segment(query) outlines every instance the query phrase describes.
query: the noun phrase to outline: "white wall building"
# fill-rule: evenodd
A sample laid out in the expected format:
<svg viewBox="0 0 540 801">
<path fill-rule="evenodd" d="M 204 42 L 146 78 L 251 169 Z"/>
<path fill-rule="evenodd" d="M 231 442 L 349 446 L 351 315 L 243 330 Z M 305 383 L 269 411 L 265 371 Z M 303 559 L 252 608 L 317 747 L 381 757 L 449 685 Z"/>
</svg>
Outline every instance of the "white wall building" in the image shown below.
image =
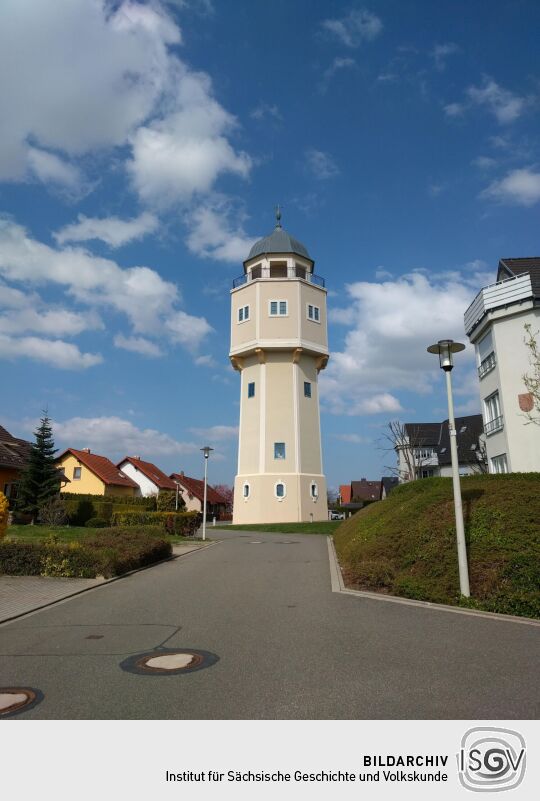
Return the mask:
<svg viewBox="0 0 540 801">
<path fill-rule="evenodd" d="M 534 258 L 502 259 L 499 263 L 496 283 L 483 288 L 466 311 L 464 317 L 466 334 L 475 347 L 490 473 L 540 471 L 540 426 L 527 424 L 526 411 L 531 411 L 531 398 L 523 382 L 523 375 L 531 373 L 529 351 L 524 342 L 526 324 L 530 324 L 534 333 L 540 330 L 540 257 Z"/>
<path fill-rule="evenodd" d="M 146 497 L 158 495 L 160 491 L 176 491 L 176 484 L 162 471 L 157 466 L 152 463 L 141 460 L 140 456 L 126 457 L 117 464 L 118 468 L 138 485 L 140 489 L 140 495 Z"/>
<path fill-rule="evenodd" d="M 398 478 L 400 483 L 422 478 L 427 478 L 436 476 L 451 477 L 452 473 L 448 418 L 440 423 L 404 423 L 404 441 L 395 447 L 398 461 Z M 484 459 L 484 440 L 482 415 L 478 414 L 456 418 L 456 440 L 458 455 L 459 473 L 463 476 L 488 471 Z"/>
<path fill-rule="evenodd" d="M 318 374 L 326 365 L 328 358 L 326 292 L 323 279 L 313 273 L 314 263 L 304 246 L 281 228 L 279 211 L 274 231 L 253 246 L 244 265 L 244 275 L 234 281 L 231 296 L 231 341 L 230 358 L 234 369 L 240 372 L 241 386 L 238 467 L 235 483 L 233 522 L 240 523 L 327 520 L 327 495 L 322 466 L 318 385 Z"/>
</svg>

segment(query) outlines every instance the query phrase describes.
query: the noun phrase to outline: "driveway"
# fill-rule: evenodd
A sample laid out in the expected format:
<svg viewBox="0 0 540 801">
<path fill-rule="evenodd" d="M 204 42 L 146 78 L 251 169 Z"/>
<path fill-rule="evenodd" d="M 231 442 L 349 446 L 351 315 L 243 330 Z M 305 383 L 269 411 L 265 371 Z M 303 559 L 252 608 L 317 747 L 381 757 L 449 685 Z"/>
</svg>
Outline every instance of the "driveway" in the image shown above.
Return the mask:
<svg viewBox="0 0 540 801">
<path fill-rule="evenodd" d="M 537 667 L 540 655 L 540 627 L 332 593 L 326 537 L 220 531 L 219 542 L 209 548 L 97 588 L 0 627 L 0 671 L 2 685 L 33 687 L 44 693 L 43 701 L 19 716 L 27 718 L 223 718 L 227 719 L 260 718 L 448 718 L 486 719 L 538 717 Z M 158 648 L 197 649 L 219 657 L 209 668 L 177 675 L 141 675 L 124 671 L 119 664 L 131 656 Z"/>
</svg>

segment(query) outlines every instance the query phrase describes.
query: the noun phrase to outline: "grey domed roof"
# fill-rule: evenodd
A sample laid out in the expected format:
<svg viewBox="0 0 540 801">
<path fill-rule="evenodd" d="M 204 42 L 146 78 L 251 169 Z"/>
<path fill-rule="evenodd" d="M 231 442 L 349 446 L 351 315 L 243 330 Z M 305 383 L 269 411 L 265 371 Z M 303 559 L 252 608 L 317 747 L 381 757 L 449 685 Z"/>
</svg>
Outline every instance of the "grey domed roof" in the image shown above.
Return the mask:
<svg viewBox="0 0 540 801">
<path fill-rule="evenodd" d="M 249 253 L 248 260 L 257 256 L 267 253 L 294 253 L 303 256 L 311 261 L 311 259 L 305 246 L 300 242 L 294 238 L 287 232 L 278 223 L 271 234 L 257 241 L 252 247 Z"/>
</svg>

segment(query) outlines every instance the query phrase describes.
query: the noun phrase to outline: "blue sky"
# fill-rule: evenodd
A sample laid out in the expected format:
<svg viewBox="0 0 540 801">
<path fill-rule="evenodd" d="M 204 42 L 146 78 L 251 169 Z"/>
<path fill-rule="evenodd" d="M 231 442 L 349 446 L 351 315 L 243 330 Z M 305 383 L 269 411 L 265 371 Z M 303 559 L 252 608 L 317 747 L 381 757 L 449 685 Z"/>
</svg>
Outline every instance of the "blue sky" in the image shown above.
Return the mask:
<svg viewBox="0 0 540 801">
<path fill-rule="evenodd" d="M 274 204 L 283 205 L 283 226 L 306 245 L 329 289 L 331 361 L 321 377 L 323 452 L 329 485 L 379 476 L 390 458 L 377 446 L 387 420 L 431 420 L 446 417 L 442 375 L 425 347 L 440 338 L 464 339 L 462 314 L 480 287 L 494 280 L 499 257 L 538 255 L 540 188 L 538 29 L 540 8 L 536 2 L 377 2 L 362 4 L 305 0 L 265 2 L 182 0 L 142 3 L 83 0 L 4 0 L 0 9 L 0 351 L 3 378 L 0 421 L 14 433 L 27 437 L 45 405 L 54 420 L 58 446 L 90 447 L 114 459 L 136 453 L 170 470 L 201 474 L 200 447 L 207 442 L 215 447 L 210 480 L 231 483 L 235 472 L 239 379 L 228 363 L 230 282 L 239 273 L 252 241 L 272 230 Z M 480 411 L 471 351 L 461 356 L 454 372 L 459 412 Z"/>
</svg>

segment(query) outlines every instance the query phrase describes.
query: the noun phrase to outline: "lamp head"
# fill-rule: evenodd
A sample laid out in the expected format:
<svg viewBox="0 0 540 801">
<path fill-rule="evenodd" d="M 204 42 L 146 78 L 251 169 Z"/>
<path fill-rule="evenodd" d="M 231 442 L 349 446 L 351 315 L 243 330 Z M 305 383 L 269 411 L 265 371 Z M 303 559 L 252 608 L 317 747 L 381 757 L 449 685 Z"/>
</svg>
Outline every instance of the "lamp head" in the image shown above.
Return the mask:
<svg viewBox="0 0 540 801">
<path fill-rule="evenodd" d="M 438 354 L 441 369 L 445 371 L 451 371 L 453 368 L 453 353 L 459 352 L 465 349 L 465 345 L 448 339 L 449 340 L 441 340 L 427 348 L 427 351 L 434 354 Z"/>
<path fill-rule="evenodd" d="M 208 459 L 211 451 L 215 450 L 214 449 L 208 446 L 204 446 L 206 447 L 201 448 L 202 453 L 203 452 L 205 460 L 206 459 Z"/>
</svg>

